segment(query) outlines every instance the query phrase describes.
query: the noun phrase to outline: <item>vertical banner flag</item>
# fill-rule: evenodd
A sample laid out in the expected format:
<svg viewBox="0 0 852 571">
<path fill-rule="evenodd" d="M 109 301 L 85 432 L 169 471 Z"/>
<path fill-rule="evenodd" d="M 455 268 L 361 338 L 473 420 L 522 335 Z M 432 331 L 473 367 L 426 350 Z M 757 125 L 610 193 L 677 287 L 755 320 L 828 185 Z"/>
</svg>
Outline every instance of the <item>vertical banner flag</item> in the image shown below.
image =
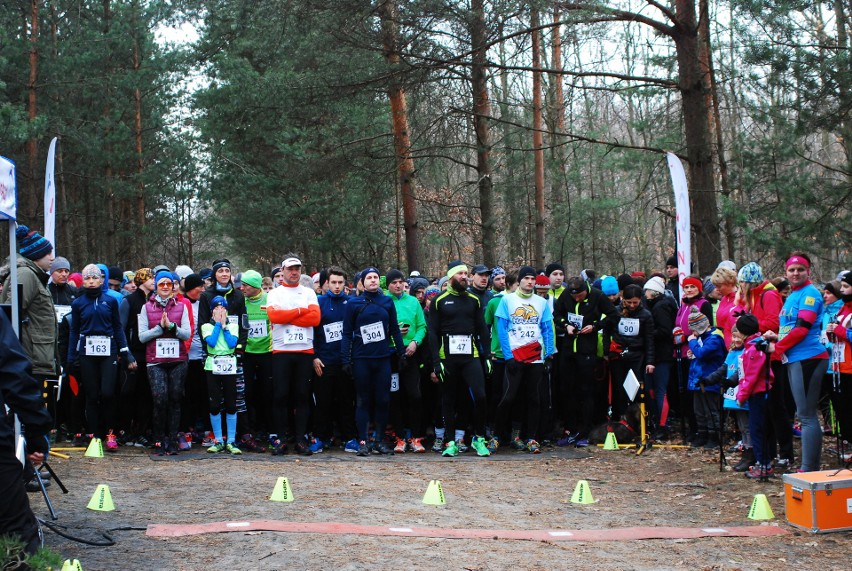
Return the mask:
<svg viewBox="0 0 852 571">
<path fill-rule="evenodd" d="M 57 137 L 54 137 L 50 144 L 47 159 L 45 178 L 44 213 L 44 236 L 56 249 L 55 234 L 55 217 L 56 213 L 55 204 L 56 192 L 54 174 L 55 152 Z"/>
<path fill-rule="evenodd" d="M 0 156 L 0 217 L 12 220 L 16 220 L 16 188 L 15 165 L 12 161 L 4 157 Z"/>
<path fill-rule="evenodd" d="M 678 279 L 680 286 L 680 297 L 683 297 L 682 283 L 684 279 L 690 275 L 691 265 L 691 236 L 690 207 L 687 183 L 682 163 L 677 156 L 672 153 L 667 153 L 667 160 L 672 180 L 674 192 L 676 213 L 676 239 L 678 274 Z"/>
</svg>

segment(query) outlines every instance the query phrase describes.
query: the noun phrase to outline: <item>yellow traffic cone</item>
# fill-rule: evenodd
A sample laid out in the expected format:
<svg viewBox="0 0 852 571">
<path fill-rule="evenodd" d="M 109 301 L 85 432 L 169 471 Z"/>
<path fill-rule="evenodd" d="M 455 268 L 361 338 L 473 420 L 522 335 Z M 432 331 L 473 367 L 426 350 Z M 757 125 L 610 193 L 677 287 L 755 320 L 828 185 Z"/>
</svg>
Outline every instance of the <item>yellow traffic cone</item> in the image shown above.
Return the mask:
<svg viewBox="0 0 852 571">
<path fill-rule="evenodd" d="M 767 497 L 763 494 L 756 494 L 754 498 L 748 514 L 748 519 L 757 520 L 770 520 L 774 519 L 774 515 L 768 501 Z"/>
<path fill-rule="evenodd" d="M 571 498 L 571 503 L 584 504 L 588 504 L 595 503 L 588 482 L 585 480 L 579 480 Z"/>
<path fill-rule="evenodd" d="M 440 480 L 431 480 L 423 497 L 423 503 L 429 505 L 445 505 L 446 502 L 441 482 Z"/>
<path fill-rule="evenodd" d="M 286 502 L 293 502 L 294 498 L 290 484 L 286 477 L 279 477 L 270 498 L 271 501 Z"/>
<path fill-rule="evenodd" d="M 100 458 L 104 457 L 103 445 L 101 439 L 97 438 L 92 438 L 84 456 L 89 457 Z"/>
<path fill-rule="evenodd" d="M 108 485 L 100 484 L 97 488 L 86 508 L 96 511 L 113 511 L 115 508 Z"/>
<path fill-rule="evenodd" d="M 605 450 L 619 450 L 619 446 L 614 432 L 608 432 L 605 441 L 603 448 Z"/>
<path fill-rule="evenodd" d="M 65 561 L 60 571 L 83 571 L 79 560 L 75 559 L 73 561 L 69 559 Z"/>
</svg>

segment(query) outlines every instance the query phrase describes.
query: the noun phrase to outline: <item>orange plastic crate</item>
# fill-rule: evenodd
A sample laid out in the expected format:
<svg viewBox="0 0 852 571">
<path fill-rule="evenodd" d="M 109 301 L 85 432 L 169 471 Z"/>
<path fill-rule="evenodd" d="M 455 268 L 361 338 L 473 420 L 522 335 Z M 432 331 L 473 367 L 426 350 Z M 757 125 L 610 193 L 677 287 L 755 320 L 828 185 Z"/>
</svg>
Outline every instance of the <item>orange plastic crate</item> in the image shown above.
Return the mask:
<svg viewBox="0 0 852 571">
<path fill-rule="evenodd" d="M 829 470 L 783 475 L 785 493 L 785 510 L 788 523 L 798 528 L 817 533 L 852 530 L 852 471 L 845 469 L 841 470 Z"/>
</svg>

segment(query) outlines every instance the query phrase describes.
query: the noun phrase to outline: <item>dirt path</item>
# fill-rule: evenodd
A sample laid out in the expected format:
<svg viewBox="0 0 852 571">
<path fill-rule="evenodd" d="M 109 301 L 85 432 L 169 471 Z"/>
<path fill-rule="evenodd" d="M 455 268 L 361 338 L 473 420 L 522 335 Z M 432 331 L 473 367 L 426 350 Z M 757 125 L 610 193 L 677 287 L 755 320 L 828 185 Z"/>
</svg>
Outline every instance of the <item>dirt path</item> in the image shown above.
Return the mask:
<svg viewBox="0 0 852 571">
<path fill-rule="evenodd" d="M 276 520 L 290 522 L 321 522 L 398 527 L 519 530 L 590 530 L 646 526 L 698 528 L 761 525 L 746 518 L 755 493 L 765 493 L 777 518 L 771 523 L 789 532 L 775 537 L 679 539 L 593 542 L 412 538 L 267 532 L 237 532 L 175 538 L 153 538 L 138 530 L 114 531 L 115 547 L 91 547 L 68 541 L 48 531 L 47 544 L 70 558 L 79 558 L 85 570 L 142 569 L 479 569 L 818 569 L 822 571 L 848 569 L 852 535 L 848 532 L 816 536 L 798 531 L 785 523 L 782 480 L 760 485 L 730 471 L 720 473 L 716 457 L 706 452 L 654 449 L 639 457 L 629 452 L 556 450 L 533 456 L 508 451 L 488 459 L 466 456 L 451 460 L 432 454 L 361 458 L 335 451 L 306 458 L 245 455 L 240 459 L 200 452 L 180 457 L 154 460 L 138 449 L 124 449 L 104 459 L 75 458 L 50 462 L 71 492 L 63 496 L 54 484 L 49 490 L 63 525 L 74 535 L 97 539 L 97 531 L 123 527 L 145 528 L 150 524 L 187 524 L 247 520 Z M 98 484 L 109 485 L 116 509 L 109 513 L 85 509 Z M 439 507 L 423 505 L 422 497 L 430 480 L 441 479 L 448 504 Z M 295 500 L 292 504 L 268 501 L 279 476 L 289 479 Z M 568 501 L 579 479 L 587 479 L 596 504 L 578 505 Z M 48 515 L 42 499 L 30 494 L 37 515 Z"/>
</svg>

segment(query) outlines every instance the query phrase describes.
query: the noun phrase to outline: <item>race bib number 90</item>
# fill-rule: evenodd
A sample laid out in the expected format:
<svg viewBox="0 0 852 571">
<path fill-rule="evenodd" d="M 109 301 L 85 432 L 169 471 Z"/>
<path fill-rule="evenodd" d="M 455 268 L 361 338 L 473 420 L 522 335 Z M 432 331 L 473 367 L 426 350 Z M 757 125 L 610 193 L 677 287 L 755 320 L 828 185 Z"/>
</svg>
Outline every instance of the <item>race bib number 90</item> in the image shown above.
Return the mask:
<svg viewBox="0 0 852 571">
<path fill-rule="evenodd" d="M 639 330 L 640 324 L 638 318 L 621 318 L 618 325 L 618 330 L 621 335 L 631 337 L 639 335 Z"/>
<path fill-rule="evenodd" d="M 363 343 L 366 344 L 383 341 L 385 338 L 384 328 L 381 322 L 378 322 L 363 326 L 360 328 L 362 340 Z"/>
<path fill-rule="evenodd" d="M 111 352 L 111 338 L 106 336 L 87 336 L 86 339 L 85 354 L 88 356 L 108 356 Z"/>
</svg>

